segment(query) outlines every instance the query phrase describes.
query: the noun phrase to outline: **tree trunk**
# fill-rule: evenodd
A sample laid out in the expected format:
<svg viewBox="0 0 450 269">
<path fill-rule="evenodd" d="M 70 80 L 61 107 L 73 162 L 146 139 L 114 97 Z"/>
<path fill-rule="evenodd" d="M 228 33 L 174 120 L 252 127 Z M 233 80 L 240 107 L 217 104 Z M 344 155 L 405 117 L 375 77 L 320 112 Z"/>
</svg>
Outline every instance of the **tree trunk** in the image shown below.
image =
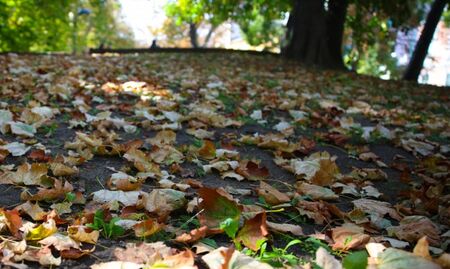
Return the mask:
<svg viewBox="0 0 450 269">
<path fill-rule="evenodd" d="M 330 0 L 328 3 L 328 12 L 325 8 L 325 0 L 296 0 L 288 22 L 288 26 L 287 37 L 288 43 L 285 49 L 283 50 L 283 54 L 288 58 L 296 60 L 308 65 L 313 65 L 327 68 L 340 69 L 344 68 L 342 57 L 342 39 L 347 7 L 347 0 Z"/>
<path fill-rule="evenodd" d="M 342 46 L 344 30 L 347 12 L 348 0 L 330 0 L 328 3 L 327 30 L 328 44 L 329 52 L 333 62 L 336 67 L 343 69 L 345 68 L 343 60 L 342 50 Z"/>
<path fill-rule="evenodd" d="M 216 27 L 217 26 L 212 25 L 208 32 L 208 33 L 204 41 L 203 46 L 204 47 L 206 47 L 211 37 L 213 32 L 215 31 Z"/>
<path fill-rule="evenodd" d="M 435 0 L 432 5 L 430 12 L 429 12 L 423 29 L 407 68 L 403 76 L 403 80 L 417 81 L 425 59 L 437 25 L 441 17 L 448 0 Z"/>
<path fill-rule="evenodd" d="M 190 23 L 189 26 L 189 33 L 191 45 L 193 48 L 197 48 L 199 47 L 198 42 L 197 27 L 195 23 Z"/>
</svg>

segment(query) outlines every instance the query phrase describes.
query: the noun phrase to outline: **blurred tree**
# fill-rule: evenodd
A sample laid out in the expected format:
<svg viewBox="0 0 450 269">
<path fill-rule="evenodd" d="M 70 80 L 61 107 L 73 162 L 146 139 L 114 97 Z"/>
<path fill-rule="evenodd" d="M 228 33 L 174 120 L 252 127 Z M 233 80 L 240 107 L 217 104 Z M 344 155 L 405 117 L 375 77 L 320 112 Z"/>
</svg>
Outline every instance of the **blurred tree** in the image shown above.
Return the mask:
<svg viewBox="0 0 450 269">
<path fill-rule="evenodd" d="M 119 6 L 115 0 L 60 0 L 56 1 L 36 0 L 0 0 L 0 51 L 15 51 L 19 52 L 32 51 L 66 51 L 73 50 L 78 51 L 89 46 L 99 46 L 106 43 L 110 46 L 117 46 L 132 45 L 132 33 L 125 25 L 120 23 L 117 17 Z M 74 26 L 74 18 L 90 10 L 90 14 L 79 18 Z"/>
<path fill-rule="evenodd" d="M 68 15 L 69 14 L 72 1 L 68 0 L 55 1 L 33 0 L 23 0 L 19 1 L 9 0 L 0 0 L 0 51 L 28 51 L 67 50 L 67 40 L 70 40 L 70 23 Z"/>
<path fill-rule="evenodd" d="M 385 75 L 396 77 L 400 74 L 396 61 L 392 56 L 398 31 L 406 31 L 419 25 L 431 0 L 282 0 L 276 1 L 260 0 L 173 0 L 167 7 L 167 14 L 176 19 L 179 24 L 215 20 L 214 26 L 228 20 L 236 22 L 240 27 L 247 42 L 252 45 L 267 44 L 271 46 L 282 45 L 282 52 L 287 58 L 296 60 L 305 64 L 340 69 L 347 67 L 359 72 L 378 76 Z M 195 31 L 190 31 L 192 47 L 199 45 L 194 41 L 199 38 Z M 289 11 L 289 19 L 284 32 L 280 23 Z M 450 15 L 444 16 L 450 22 Z"/>
<path fill-rule="evenodd" d="M 228 18 L 224 13 L 227 7 L 228 6 L 221 7 L 217 6 L 214 1 L 202 0 L 180 0 L 169 2 L 165 7 L 167 16 L 175 20 L 176 24 L 180 26 L 184 23 L 189 25 L 189 35 L 192 48 L 204 47 L 209 41 L 215 29 Z M 209 29 L 203 44 L 199 45 L 198 30 L 201 23 L 210 24 Z M 222 9 L 219 13 L 219 9 Z"/>
</svg>

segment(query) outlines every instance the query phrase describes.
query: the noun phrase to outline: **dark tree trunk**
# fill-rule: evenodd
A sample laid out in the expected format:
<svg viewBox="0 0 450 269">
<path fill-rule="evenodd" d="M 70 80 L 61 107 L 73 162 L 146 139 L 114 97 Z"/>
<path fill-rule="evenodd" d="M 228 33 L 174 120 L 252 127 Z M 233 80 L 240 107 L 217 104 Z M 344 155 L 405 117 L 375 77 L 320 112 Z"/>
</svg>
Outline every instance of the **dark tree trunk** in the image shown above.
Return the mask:
<svg viewBox="0 0 450 269">
<path fill-rule="evenodd" d="M 189 33 L 191 45 L 193 48 L 197 48 L 199 47 L 198 43 L 197 26 L 195 23 L 190 23 L 189 26 Z"/>
<path fill-rule="evenodd" d="M 403 80 L 417 81 L 419 76 L 431 42 L 436 28 L 439 21 L 441 17 L 448 0 L 435 0 L 432 5 L 430 12 L 429 12 L 423 29 L 407 68 L 403 76 Z"/>
<path fill-rule="evenodd" d="M 305 64 L 318 66 L 327 68 L 342 69 L 344 68 L 342 57 L 342 39 L 347 8 L 347 0 L 330 0 L 328 3 L 328 11 L 324 9 L 325 0 L 296 0 L 288 22 L 288 26 L 287 37 L 288 43 L 286 47 L 283 51 L 285 57 L 299 61 Z"/>
<path fill-rule="evenodd" d="M 335 67 L 344 69 L 345 68 L 343 60 L 342 51 L 342 47 L 344 30 L 347 12 L 348 0 L 330 0 L 328 4 L 327 29 L 328 45 L 330 56 Z"/>
<path fill-rule="evenodd" d="M 212 25 L 208 32 L 207 36 L 205 38 L 203 45 L 203 47 L 206 47 L 211 37 L 213 32 L 214 32 L 216 28 L 217 27 Z"/>
</svg>

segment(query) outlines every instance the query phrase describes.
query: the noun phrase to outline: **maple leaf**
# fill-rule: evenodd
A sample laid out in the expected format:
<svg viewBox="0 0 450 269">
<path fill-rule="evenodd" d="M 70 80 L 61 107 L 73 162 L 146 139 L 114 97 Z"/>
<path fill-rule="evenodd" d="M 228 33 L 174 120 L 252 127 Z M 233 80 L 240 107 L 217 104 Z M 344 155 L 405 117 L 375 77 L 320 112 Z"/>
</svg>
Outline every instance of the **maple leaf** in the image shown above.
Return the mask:
<svg viewBox="0 0 450 269">
<path fill-rule="evenodd" d="M 268 235 L 266 219 L 266 214 L 267 213 L 263 212 L 258 214 L 252 218 L 245 221 L 244 225 L 238 233 L 235 241 L 242 242 L 245 246 L 254 251 L 258 251 L 263 243 L 267 240 L 266 236 Z"/>
<path fill-rule="evenodd" d="M 47 214 L 39 205 L 38 203 L 33 203 L 29 201 L 27 201 L 27 202 L 16 207 L 16 209 L 20 210 L 20 211 L 24 212 L 29 215 L 32 219 L 36 221 L 41 220 L 45 219 L 44 218 Z"/>
<path fill-rule="evenodd" d="M 62 181 L 55 179 L 52 188 L 39 188 L 37 193 L 33 195 L 25 191 L 21 193 L 21 199 L 24 200 L 36 201 L 61 199 L 65 198 L 66 193 L 72 192 L 73 190 L 73 186 L 67 181 L 64 182 L 63 186 Z"/>
<path fill-rule="evenodd" d="M 16 172 L 8 172 L 0 179 L 0 183 L 7 184 L 14 184 L 35 185 L 39 185 L 43 186 L 43 182 L 41 180 L 47 173 L 48 170 L 46 164 L 36 163 L 31 164 L 25 163 L 18 167 Z"/>
<path fill-rule="evenodd" d="M 206 226 L 214 232 L 221 232 L 220 226 L 224 221 L 229 220 L 234 223 L 239 223 L 240 218 L 242 210 L 242 206 L 237 204 L 226 192 L 220 189 L 214 189 L 203 187 L 198 190 L 198 195 L 202 198 L 202 202 L 200 203 L 199 208 L 201 212 L 198 216 L 200 222 L 202 226 Z"/>
</svg>

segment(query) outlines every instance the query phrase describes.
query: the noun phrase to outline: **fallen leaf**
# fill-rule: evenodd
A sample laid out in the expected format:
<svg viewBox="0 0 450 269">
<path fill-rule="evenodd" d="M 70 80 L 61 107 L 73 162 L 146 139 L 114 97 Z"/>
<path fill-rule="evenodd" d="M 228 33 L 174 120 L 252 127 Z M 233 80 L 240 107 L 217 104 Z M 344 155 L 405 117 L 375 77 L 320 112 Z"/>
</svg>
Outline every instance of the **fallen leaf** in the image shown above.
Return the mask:
<svg viewBox="0 0 450 269">
<path fill-rule="evenodd" d="M 262 181 L 260 181 L 260 185 L 258 189 L 257 190 L 258 195 L 264 198 L 264 199 L 268 204 L 272 205 L 276 205 L 284 203 L 287 203 L 291 201 L 290 197 L 283 193 L 266 183 Z"/>
<path fill-rule="evenodd" d="M 131 262 L 139 264 L 147 264 L 152 265 L 156 262 L 175 254 L 176 250 L 167 246 L 162 242 L 156 242 L 154 243 L 142 243 L 138 244 L 132 243 L 127 243 L 126 248 L 115 248 L 113 253 L 117 260 L 124 262 Z M 128 268 L 127 266 L 123 268 Z"/>
<path fill-rule="evenodd" d="M 36 185 L 42 185 L 41 178 L 47 175 L 47 168 L 45 164 L 37 163 L 30 164 L 24 163 L 18 167 L 16 172 L 7 172 L 0 181 L 0 182 L 5 183 L 13 184 Z"/>
<path fill-rule="evenodd" d="M 268 169 L 265 167 L 261 166 L 253 161 L 244 160 L 239 163 L 239 167 L 236 170 L 237 173 L 245 177 L 246 179 L 254 181 L 258 181 L 266 179 L 270 174 L 269 173 Z"/>
<path fill-rule="evenodd" d="M 160 224 L 156 221 L 151 219 L 147 219 L 138 223 L 133 226 L 133 230 L 135 231 L 135 235 L 138 237 L 146 237 L 156 233 L 162 229 L 163 225 Z"/>
<path fill-rule="evenodd" d="M 188 233 L 184 233 L 178 236 L 177 236 L 175 240 L 178 242 L 185 243 L 193 243 L 203 238 L 207 235 L 208 227 L 206 226 L 202 226 L 202 227 L 195 229 L 192 230 Z"/>
<path fill-rule="evenodd" d="M 391 203 L 374 200 L 362 198 L 357 200 L 352 201 L 355 207 L 363 211 L 367 214 L 371 215 L 375 215 L 381 218 L 385 216 L 386 214 L 390 216 L 392 218 L 399 221 L 403 218 L 397 213 L 397 211 L 389 204 Z"/>
<path fill-rule="evenodd" d="M 13 236 L 17 238 L 21 238 L 20 234 L 19 229 L 22 225 L 22 218 L 21 218 L 18 210 L 17 209 L 11 210 L 6 210 L 0 209 L 0 214 L 4 215 L 5 216 L 6 224 L 9 230 Z"/>
<path fill-rule="evenodd" d="M 76 174 L 79 172 L 77 168 L 75 167 L 70 167 L 66 165 L 61 163 L 57 163 L 53 162 L 54 163 L 50 163 L 50 168 L 54 176 L 71 176 Z"/>
<path fill-rule="evenodd" d="M 16 157 L 18 156 L 22 156 L 31 149 L 29 147 L 22 143 L 17 142 L 13 142 L 2 146 L 0 146 L 1 151 L 2 150 L 7 150 L 11 155 Z"/>
<path fill-rule="evenodd" d="M 323 247 L 319 247 L 317 251 L 316 252 L 315 263 L 323 269 L 342 269 L 342 266 L 340 262 L 332 255 L 326 251 Z"/>
<path fill-rule="evenodd" d="M 80 244 L 68 236 L 64 235 L 60 233 L 55 233 L 43 239 L 38 242 L 40 244 L 48 247 L 51 246 L 55 247 L 56 249 L 60 251 L 64 250 L 68 250 L 72 248 L 76 249 L 80 248 Z"/>
<path fill-rule="evenodd" d="M 17 209 L 24 212 L 30 216 L 33 220 L 38 221 L 44 219 L 44 218 L 47 214 L 39 205 L 38 203 L 33 203 L 29 201 L 27 201 L 27 202 L 16 207 L 16 209 Z"/>
<path fill-rule="evenodd" d="M 316 185 L 306 183 L 302 182 L 297 182 L 296 187 L 297 187 L 297 191 L 301 194 L 310 196 L 313 200 L 335 200 L 339 198 L 339 196 L 337 195 L 330 189 Z"/>
<path fill-rule="evenodd" d="M 401 250 L 393 248 L 388 248 L 379 255 L 379 261 L 377 269 L 395 269 L 416 268 L 438 269 L 442 268 L 439 265 L 420 257 L 408 252 Z"/>
<path fill-rule="evenodd" d="M 439 228 L 431 220 L 424 216 L 407 216 L 400 221 L 399 226 L 388 227 L 388 232 L 390 235 L 394 235 L 399 239 L 407 241 L 413 243 L 417 241 L 424 236 L 427 236 L 428 241 L 431 245 L 435 246 L 439 246 L 441 241 Z"/>
<path fill-rule="evenodd" d="M 202 255 L 202 260 L 207 264 L 210 269 L 269 269 L 273 268 L 269 264 L 260 262 L 253 258 L 243 254 L 231 248 L 220 247 L 209 253 L 203 256 Z"/>
<path fill-rule="evenodd" d="M 416 245 L 413 250 L 413 253 L 416 255 L 424 258 L 431 261 L 432 259 L 432 258 L 429 252 L 429 246 L 426 235 L 420 239 L 418 241 Z"/>
<path fill-rule="evenodd" d="M 198 150 L 198 153 L 200 157 L 207 160 L 211 160 L 215 158 L 216 154 L 216 148 L 213 142 L 209 140 L 204 140 L 203 143 L 202 147 Z"/>
<path fill-rule="evenodd" d="M 233 221 L 238 222 L 240 218 L 242 210 L 242 206 L 237 204 L 227 193 L 220 189 L 214 189 L 203 187 L 198 190 L 199 196 L 203 199 L 199 206 L 200 212 L 201 212 L 198 216 L 201 226 L 207 226 L 210 230 L 220 231 L 220 225 L 224 220 L 230 219 Z"/>
<path fill-rule="evenodd" d="M 9 122 L 10 127 L 13 134 L 20 135 L 27 137 L 34 137 L 34 135 L 36 132 L 36 130 L 34 126 L 20 122 Z"/>
<path fill-rule="evenodd" d="M 47 221 L 39 225 L 35 228 L 29 231 L 26 235 L 26 239 L 29 240 L 35 241 L 43 239 L 57 232 L 56 222 L 52 219 L 48 219 Z"/>
<path fill-rule="evenodd" d="M 183 192 L 171 189 L 154 189 L 149 194 L 145 193 L 143 195 L 143 203 L 146 210 L 152 213 L 156 213 L 160 216 L 164 216 L 168 215 L 173 211 L 181 208 L 186 205 L 187 201 L 185 197 L 185 193 Z"/>
<path fill-rule="evenodd" d="M 87 227 L 83 226 L 76 225 L 74 226 L 69 226 L 67 230 L 68 231 L 68 235 L 73 239 L 79 242 L 83 242 L 91 244 L 96 244 L 100 234 L 99 231 L 95 230 L 88 232 L 86 231 Z"/>
<path fill-rule="evenodd" d="M 238 242 L 242 242 L 245 246 L 254 251 L 258 251 L 262 244 L 267 240 L 266 236 L 269 234 L 267 230 L 266 218 L 266 214 L 267 213 L 263 212 L 258 214 L 252 218 L 245 221 L 244 225 L 238 233 L 236 239 Z"/>
<path fill-rule="evenodd" d="M 303 230 L 301 226 L 285 223 L 276 223 L 268 221 L 266 221 L 267 225 L 268 228 L 272 230 L 284 233 L 291 233 L 294 235 L 300 236 L 304 236 Z"/>
<path fill-rule="evenodd" d="M 344 223 L 341 227 L 331 228 L 331 235 L 334 242 L 333 246 L 332 246 L 335 251 L 337 249 L 346 251 L 352 249 L 358 249 L 363 247 L 370 240 L 370 236 L 364 233 L 364 229 L 356 225 L 348 223 Z"/>
<path fill-rule="evenodd" d="M 138 202 L 139 196 L 143 193 L 139 191 L 131 191 L 125 192 L 120 190 L 116 191 L 104 190 L 100 190 L 92 193 L 93 197 L 92 199 L 94 202 L 101 203 L 110 203 L 114 201 L 117 201 L 121 203 L 125 206 L 129 206 L 134 205 Z"/>
</svg>

